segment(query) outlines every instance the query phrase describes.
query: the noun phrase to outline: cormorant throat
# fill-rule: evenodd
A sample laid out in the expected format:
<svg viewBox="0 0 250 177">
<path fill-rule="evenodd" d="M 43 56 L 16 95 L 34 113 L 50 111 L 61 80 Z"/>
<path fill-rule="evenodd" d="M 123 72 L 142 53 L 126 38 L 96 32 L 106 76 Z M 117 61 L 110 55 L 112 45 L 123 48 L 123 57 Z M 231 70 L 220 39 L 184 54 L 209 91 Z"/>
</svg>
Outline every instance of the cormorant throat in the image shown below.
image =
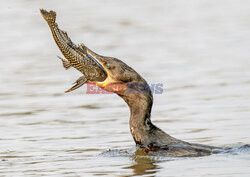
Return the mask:
<svg viewBox="0 0 250 177">
<path fill-rule="evenodd" d="M 130 121 L 129 119 L 130 130 L 136 144 L 142 147 L 146 147 L 151 143 L 153 143 L 149 140 L 151 139 L 149 135 L 157 128 L 152 124 L 150 119 L 151 115 L 151 110 L 153 102 L 153 97 L 150 89 L 147 83 L 145 83 L 144 86 L 146 89 L 142 89 L 146 91 L 138 91 L 138 89 L 133 88 L 132 90 L 128 91 L 128 90 L 122 94 L 117 94 L 126 102 L 129 107 L 130 111 Z"/>
</svg>

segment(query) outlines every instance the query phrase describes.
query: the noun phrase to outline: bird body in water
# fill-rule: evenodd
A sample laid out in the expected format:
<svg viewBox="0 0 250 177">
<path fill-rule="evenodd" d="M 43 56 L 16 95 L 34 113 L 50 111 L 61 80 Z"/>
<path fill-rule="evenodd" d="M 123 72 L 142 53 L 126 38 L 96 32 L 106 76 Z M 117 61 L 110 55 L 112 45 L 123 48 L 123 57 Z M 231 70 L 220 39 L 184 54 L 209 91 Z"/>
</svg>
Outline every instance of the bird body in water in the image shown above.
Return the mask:
<svg viewBox="0 0 250 177">
<path fill-rule="evenodd" d="M 189 143 L 175 138 L 169 135 L 160 129 L 151 122 L 151 111 L 153 103 L 153 96 L 145 79 L 129 66 L 125 63 L 118 59 L 99 55 L 86 47 L 84 52 L 88 55 L 87 56 L 97 63 L 100 71 L 105 71 L 105 80 L 93 81 L 89 80 L 85 82 L 96 85 L 107 91 L 116 93 L 119 96 L 126 102 L 130 110 L 130 118 L 129 123 L 130 127 L 130 131 L 137 146 L 142 149 L 145 153 L 149 154 L 158 153 L 162 155 L 174 157 L 193 156 L 191 157 L 208 155 L 220 152 L 223 148 L 198 144 Z M 77 65 L 78 68 L 87 68 L 89 63 L 80 62 Z M 86 73 L 91 74 L 92 70 L 88 69 L 82 73 Z M 68 53 L 63 51 L 65 47 L 61 47 L 62 52 L 67 57 Z M 79 55 L 79 50 L 74 52 L 75 48 L 72 48 L 73 52 L 70 52 Z M 98 69 L 94 69 L 95 73 Z M 74 56 L 70 57 L 74 59 Z M 139 89 L 140 93 L 137 93 Z"/>
</svg>

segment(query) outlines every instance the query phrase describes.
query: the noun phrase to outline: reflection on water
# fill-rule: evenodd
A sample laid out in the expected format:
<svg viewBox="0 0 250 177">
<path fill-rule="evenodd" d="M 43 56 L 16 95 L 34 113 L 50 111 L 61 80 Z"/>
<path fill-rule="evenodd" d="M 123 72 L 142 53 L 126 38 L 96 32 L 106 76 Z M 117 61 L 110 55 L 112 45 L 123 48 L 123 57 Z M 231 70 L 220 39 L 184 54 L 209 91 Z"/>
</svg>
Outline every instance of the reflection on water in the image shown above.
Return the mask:
<svg viewBox="0 0 250 177">
<path fill-rule="evenodd" d="M 238 149 L 237 153 L 212 155 L 207 157 L 170 159 L 165 157 L 149 157 L 136 150 L 128 127 L 129 110 L 125 103 L 115 94 L 104 94 L 94 95 L 86 94 L 86 86 L 66 95 L 64 91 L 81 75 L 73 69 L 65 71 L 56 55 L 61 55 L 53 39 L 46 23 L 39 13 L 39 8 L 54 9 L 58 15 L 58 23 L 62 29 L 66 31 L 75 43 L 83 43 L 98 53 L 119 58 L 139 72 L 150 84 L 163 83 L 164 94 L 155 94 L 152 121 L 163 130 L 177 138 L 196 143 L 201 143 L 219 146 L 239 146 L 250 142 L 249 131 L 250 127 L 250 69 L 249 51 L 250 31 L 250 2 L 246 1 L 239 2 L 231 0 L 190 1 L 182 0 L 177 1 L 123 0 L 105 0 L 105 2 L 97 0 L 43 1 L 11 0 L 13 1 L 0 1 L 0 56 L 1 60 L 0 75 L 0 176 L 164 176 L 245 176 L 249 175 L 250 152 Z M 115 149 L 121 149 L 118 153 Z"/>
<path fill-rule="evenodd" d="M 124 168 L 127 169 L 131 169 L 133 170 L 133 174 L 128 176 L 141 176 L 145 175 L 150 176 L 155 176 L 154 174 L 158 171 L 156 170 L 160 168 L 159 167 L 156 162 L 152 157 L 146 156 L 146 154 L 142 152 L 142 151 L 138 149 L 134 154 L 133 156 L 133 160 L 134 164 Z"/>
</svg>

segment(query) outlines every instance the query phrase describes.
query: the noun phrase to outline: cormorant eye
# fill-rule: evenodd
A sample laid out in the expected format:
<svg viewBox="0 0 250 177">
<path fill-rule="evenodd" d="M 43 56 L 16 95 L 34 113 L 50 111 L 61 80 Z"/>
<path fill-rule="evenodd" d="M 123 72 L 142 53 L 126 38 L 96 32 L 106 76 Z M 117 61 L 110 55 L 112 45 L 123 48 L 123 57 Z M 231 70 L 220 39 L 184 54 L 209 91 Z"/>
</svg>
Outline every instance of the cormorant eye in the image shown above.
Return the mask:
<svg viewBox="0 0 250 177">
<path fill-rule="evenodd" d="M 106 64 L 106 68 L 109 69 L 110 68 L 109 64 Z"/>
</svg>

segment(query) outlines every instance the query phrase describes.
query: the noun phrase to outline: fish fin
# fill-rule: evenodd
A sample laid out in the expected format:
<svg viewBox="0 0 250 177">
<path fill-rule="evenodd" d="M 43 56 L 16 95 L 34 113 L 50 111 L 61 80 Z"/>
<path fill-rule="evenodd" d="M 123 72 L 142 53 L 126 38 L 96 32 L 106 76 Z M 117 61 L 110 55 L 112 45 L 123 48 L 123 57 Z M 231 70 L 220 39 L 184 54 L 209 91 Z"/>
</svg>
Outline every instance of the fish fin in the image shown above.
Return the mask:
<svg viewBox="0 0 250 177">
<path fill-rule="evenodd" d="M 77 50 L 77 53 L 85 57 L 87 56 L 87 52 L 86 47 L 84 44 L 80 43 L 81 44 L 73 45 L 72 47 L 76 52 Z"/>
<path fill-rule="evenodd" d="M 61 59 L 63 66 L 66 70 L 70 68 L 71 66 L 70 62 L 66 59 L 61 57 L 57 56 L 60 60 Z"/>
<path fill-rule="evenodd" d="M 82 49 L 82 53 L 83 51 L 86 55 L 87 49 L 86 51 L 86 46 L 82 43 L 78 44 L 77 46 L 81 51 Z"/>
<path fill-rule="evenodd" d="M 78 48 L 76 50 L 80 51 L 81 53 L 87 56 L 91 55 L 92 56 L 90 53 L 90 52 L 96 56 L 100 56 L 91 50 L 86 46 L 82 43 L 81 43 L 76 46 Z"/>
<path fill-rule="evenodd" d="M 80 87 L 86 83 L 87 81 L 88 80 L 84 77 L 86 76 L 82 76 L 76 80 L 73 84 L 76 84 L 74 86 L 64 92 L 66 93 L 70 92 Z"/>
<path fill-rule="evenodd" d="M 45 20 L 49 23 L 55 23 L 56 17 L 56 12 L 51 10 L 50 12 L 49 10 L 49 12 L 44 9 L 40 9 L 40 12 Z"/>
<path fill-rule="evenodd" d="M 62 37 L 65 41 L 70 47 L 74 47 L 75 45 L 69 37 L 67 33 L 67 32 L 64 31 L 59 29 L 59 31 Z"/>
</svg>

